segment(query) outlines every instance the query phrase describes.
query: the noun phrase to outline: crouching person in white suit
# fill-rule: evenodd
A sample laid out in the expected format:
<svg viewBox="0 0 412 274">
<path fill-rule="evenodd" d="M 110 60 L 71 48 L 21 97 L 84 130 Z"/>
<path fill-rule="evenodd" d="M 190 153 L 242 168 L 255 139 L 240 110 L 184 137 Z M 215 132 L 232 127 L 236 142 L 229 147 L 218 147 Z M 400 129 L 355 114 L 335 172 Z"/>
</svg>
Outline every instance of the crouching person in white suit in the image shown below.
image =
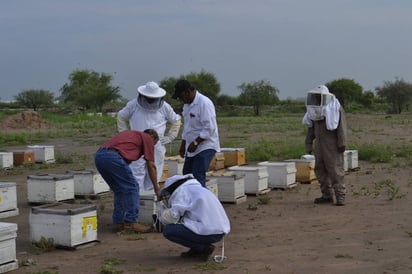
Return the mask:
<svg viewBox="0 0 412 274">
<path fill-rule="evenodd" d="M 181 257 L 188 258 L 195 258 L 206 262 L 216 247 L 212 244 L 222 240 L 224 236 L 230 232 L 230 222 L 222 205 L 215 195 L 209 190 L 201 185 L 199 181 L 195 179 L 191 173 L 186 175 L 176 175 L 171 177 L 166 180 L 165 185 L 161 192 L 162 204 L 158 208 L 159 219 L 163 225 L 163 233 L 164 237 L 171 241 L 182 245 L 189 248 L 188 251 L 181 253 Z"/>
</svg>

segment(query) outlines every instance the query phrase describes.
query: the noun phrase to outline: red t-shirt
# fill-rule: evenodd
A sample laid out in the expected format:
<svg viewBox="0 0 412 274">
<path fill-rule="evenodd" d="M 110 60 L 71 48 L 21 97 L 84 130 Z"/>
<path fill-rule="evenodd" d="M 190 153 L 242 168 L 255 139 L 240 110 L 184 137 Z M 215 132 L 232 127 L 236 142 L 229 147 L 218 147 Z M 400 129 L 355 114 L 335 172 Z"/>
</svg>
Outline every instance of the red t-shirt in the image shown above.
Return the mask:
<svg viewBox="0 0 412 274">
<path fill-rule="evenodd" d="M 136 131 L 132 130 L 127 130 L 119 133 L 111 139 L 102 145 L 102 147 L 109 147 L 117 150 L 120 154 L 127 162 L 131 162 L 139 159 L 143 154 L 146 161 L 154 161 L 154 142 L 151 136 L 143 132 Z"/>
</svg>

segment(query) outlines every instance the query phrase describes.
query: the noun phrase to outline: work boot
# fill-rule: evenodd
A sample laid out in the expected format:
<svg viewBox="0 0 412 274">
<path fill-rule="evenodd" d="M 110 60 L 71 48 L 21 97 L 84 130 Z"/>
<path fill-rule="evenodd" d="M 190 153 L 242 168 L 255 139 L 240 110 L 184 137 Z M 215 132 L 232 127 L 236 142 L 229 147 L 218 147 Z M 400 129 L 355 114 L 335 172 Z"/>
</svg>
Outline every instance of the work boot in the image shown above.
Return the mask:
<svg viewBox="0 0 412 274">
<path fill-rule="evenodd" d="M 152 226 L 146 226 L 135 222 L 131 223 L 124 222 L 124 230 L 128 232 L 146 233 L 152 232 L 153 228 Z"/>
<path fill-rule="evenodd" d="M 210 257 L 210 255 L 214 252 L 215 248 L 215 246 L 214 245 L 210 245 L 206 247 L 203 251 L 199 253 L 198 258 L 203 261 L 208 261 Z"/>
<path fill-rule="evenodd" d="M 336 204 L 334 205 L 339 206 L 344 206 L 345 204 L 345 198 L 343 197 L 337 197 L 336 200 Z"/>
<path fill-rule="evenodd" d="M 315 204 L 324 204 L 333 203 L 333 199 L 332 197 L 328 198 L 324 198 L 322 195 L 322 197 L 316 198 L 314 201 Z"/>
<path fill-rule="evenodd" d="M 124 229 L 124 224 L 122 223 L 115 223 L 113 224 L 112 225 L 112 231 L 113 233 L 117 233 L 123 231 Z"/>
</svg>

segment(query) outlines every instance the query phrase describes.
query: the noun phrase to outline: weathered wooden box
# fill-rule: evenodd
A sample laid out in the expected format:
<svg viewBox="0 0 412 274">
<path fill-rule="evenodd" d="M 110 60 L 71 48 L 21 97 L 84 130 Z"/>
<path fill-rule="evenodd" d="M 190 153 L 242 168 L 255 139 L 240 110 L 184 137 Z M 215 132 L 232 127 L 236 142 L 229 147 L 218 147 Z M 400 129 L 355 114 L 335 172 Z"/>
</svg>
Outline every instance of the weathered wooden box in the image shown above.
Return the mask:
<svg viewBox="0 0 412 274">
<path fill-rule="evenodd" d="M 274 162 L 265 161 L 257 164 L 260 166 L 266 166 L 268 170 L 269 177 L 268 178 L 268 185 L 270 189 L 277 188 L 288 188 L 296 184 L 296 166 L 295 162 Z"/>
<path fill-rule="evenodd" d="M 34 151 L 35 158 L 35 162 L 38 163 L 54 163 L 55 161 L 54 148 L 54 146 L 50 145 L 34 145 L 32 146 L 28 146 L 28 150 L 29 149 Z"/>
<path fill-rule="evenodd" d="M 18 215 L 19 211 L 17 205 L 17 198 L 16 183 L 12 182 L 0 182 L 0 218 L 4 218 Z"/>
<path fill-rule="evenodd" d="M 240 203 L 246 201 L 245 188 L 245 180 L 244 182 L 245 177 L 237 175 L 232 172 L 228 172 L 221 174 L 211 174 L 207 176 L 207 179 L 216 179 L 217 181 L 218 193 L 218 197 L 219 201 L 223 202 L 234 203 Z"/>
<path fill-rule="evenodd" d="M 228 168 L 229 171 L 232 171 L 239 176 L 245 176 L 245 193 L 248 194 L 258 195 L 268 191 L 268 171 L 266 166 L 233 166 Z"/>
<path fill-rule="evenodd" d="M 13 223 L 0 222 L 0 273 L 5 273 L 13 270 L 18 269 L 18 261 L 16 257 L 16 248 L 17 228 L 17 224 Z"/>
<path fill-rule="evenodd" d="M 285 161 L 290 162 L 295 162 L 296 168 L 296 181 L 299 182 L 304 183 L 308 183 L 313 181 L 316 180 L 316 176 L 314 171 L 315 167 L 315 160 L 311 159 L 290 159 Z"/>
<path fill-rule="evenodd" d="M 168 166 L 168 172 L 169 176 L 180 175 L 184 174 L 183 173 L 184 158 L 183 158 L 179 156 L 173 156 L 169 157 L 165 157 L 164 164 Z"/>
<path fill-rule="evenodd" d="M 245 165 L 246 163 L 245 149 L 243 148 L 221 148 L 221 152 L 223 152 L 224 156 L 224 163 L 225 167 L 227 167 Z"/>
<path fill-rule="evenodd" d="M 53 203 L 61 201 L 74 199 L 74 180 L 72 174 L 49 174 L 47 175 L 29 175 L 27 178 L 27 187 L 28 203 Z"/>
<path fill-rule="evenodd" d="M 75 196 L 77 195 L 81 196 L 88 195 L 94 195 L 104 193 L 110 191 L 110 187 L 99 173 L 93 170 L 70 170 L 65 173 L 73 175 L 74 187 L 74 192 Z"/>
<path fill-rule="evenodd" d="M 211 162 L 209 168 L 209 170 L 217 171 L 218 170 L 224 169 L 225 165 L 224 153 L 222 152 L 216 152 L 216 153 Z"/>
<path fill-rule="evenodd" d="M 88 243 L 93 242 L 97 240 L 97 216 L 96 205 L 88 204 L 89 205 L 81 204 L 54 203 L 52 204 L 43 205 L 31 208 L 29 217 L 30 231 L 30 238 L 31 242 L 38 242 L 43 239 L 52 239 L 55 246 L 72 247 L 76 247 Z"/>
<path fill-rule="evenodd" d="M 14 168 L 13 167 L 13 153 L 11 152 L 0 152 L 0 169 Z"/>
<path fill-rule="evenodd" d="M 166 164 L 163 165 L 162 175 L 159 181 L 160 182 L 165 182 L 166 180 L 169 176 L 169 166 Z"/>
<path fill-rule="evenodd" d="M 17 166 L 27 164 L 31 164 L 35 163 L 35 158 L 34 151 L 32 150 L 15 150 L 17 151 L 12 151 L 13 155 L 13 162 L 14 166 Z"/>
</svg>

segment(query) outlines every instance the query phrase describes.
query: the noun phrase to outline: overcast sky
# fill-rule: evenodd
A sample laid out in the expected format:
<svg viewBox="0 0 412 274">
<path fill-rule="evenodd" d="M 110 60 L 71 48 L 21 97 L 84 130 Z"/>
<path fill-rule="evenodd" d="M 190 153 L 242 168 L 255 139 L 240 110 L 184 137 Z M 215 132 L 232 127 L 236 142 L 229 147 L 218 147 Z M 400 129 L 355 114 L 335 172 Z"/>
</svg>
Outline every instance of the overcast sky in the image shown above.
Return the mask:
<svg viewBox="0 0 412 274">
<path fill-rule="evenodd" d="M 135 97 L 137 87 L 151 80 L 155 81 L 203 70 L 213 73 L 221 85 L 221 94 L 239 96 L 238 85 L 255 81 L 266 80 L 279 89 L 281 99 L 303 97 L 308 90 L 320 84 L 341 78 L 353 79 L 366 90 L 371 90 L 387 81 L 394 81 L 396 77 L 412 83 L 412 0 L 206 0 L 127 0 L 123 1 L 93 0 L 0 0 L 0 99 L 11 100 L 18 93 L 28 89 L 46 89 L 59 96 L 61 87 L 68 82 L 68 75 L 76 69 L 88 69 L 113 75 L 113 85 L 120 86 L 122 96 L 128 99 Z"/>
</svg>

